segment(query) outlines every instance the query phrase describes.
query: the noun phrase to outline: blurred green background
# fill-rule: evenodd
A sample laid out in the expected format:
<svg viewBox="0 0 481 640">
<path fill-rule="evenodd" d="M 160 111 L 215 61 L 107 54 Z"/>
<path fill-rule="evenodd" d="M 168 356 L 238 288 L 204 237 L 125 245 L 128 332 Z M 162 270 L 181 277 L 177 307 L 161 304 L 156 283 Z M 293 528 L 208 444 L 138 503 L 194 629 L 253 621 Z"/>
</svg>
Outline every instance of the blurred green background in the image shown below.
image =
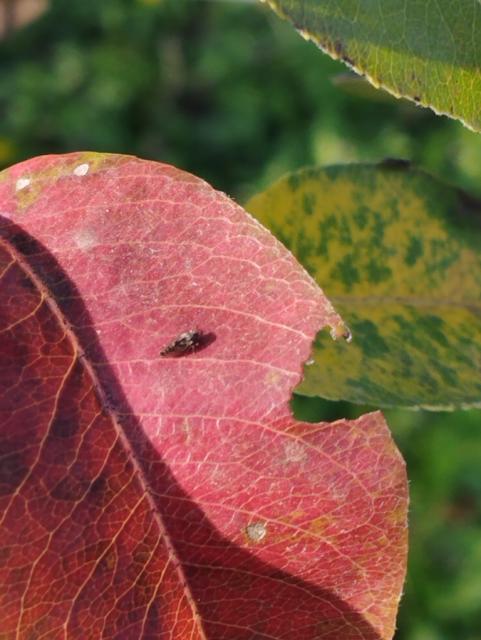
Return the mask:
<svg viewBox="0 0 481 640">
<path fill-rule="evenodd" d="M 342 80 L 346 67 L 329 59 L 257 1 L 245 0 L 55 0 L 39 19 L 20 30 L 8 32 L 0 43 L 0 165 L 4 167 L 35 155 L 83 149 L 127 153 L 170 163 L 201 176 L 241 202 L 288 171 L 305 165 L 377 160 L 387 157 L 403 157 L 481 196 L 481 138 L 458 123 L 382 93 L 363 90 Z M 481 640 L 481 417 L 478 411 L 447 413 L 388 411 L 387 416 L 396 440 L 407 460 L 411 492 L 411 542 L 409 573 L 399 617 L 397 640 Z M 367 409 L 345 404 L 295 399 L 296 412 L 309 420 L 356 416 Z"/>
</svg>

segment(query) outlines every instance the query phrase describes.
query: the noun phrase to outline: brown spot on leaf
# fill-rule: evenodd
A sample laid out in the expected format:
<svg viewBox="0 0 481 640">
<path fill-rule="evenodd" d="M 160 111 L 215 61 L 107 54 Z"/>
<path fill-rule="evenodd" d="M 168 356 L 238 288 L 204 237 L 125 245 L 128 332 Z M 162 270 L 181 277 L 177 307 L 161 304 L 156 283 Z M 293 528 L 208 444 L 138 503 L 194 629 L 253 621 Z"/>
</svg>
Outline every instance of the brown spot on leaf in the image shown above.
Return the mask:
<svg viewBox="0 0 481 640">
<path fill-rule="evenodd" d="M 334 42 L 333 46 L 335 53 L 338 57 L 349 65 L 354 66 L 354 61 L 347 53 L 344 43 L 338 40 Z"/>
<path fill-rule="evenodd" d="M 335 41 L 334 44 L 334 50 L 336 54 L 340 57 L 344 54 L 344 46 L 342 42 L 340 41 Z"/>
</svg>

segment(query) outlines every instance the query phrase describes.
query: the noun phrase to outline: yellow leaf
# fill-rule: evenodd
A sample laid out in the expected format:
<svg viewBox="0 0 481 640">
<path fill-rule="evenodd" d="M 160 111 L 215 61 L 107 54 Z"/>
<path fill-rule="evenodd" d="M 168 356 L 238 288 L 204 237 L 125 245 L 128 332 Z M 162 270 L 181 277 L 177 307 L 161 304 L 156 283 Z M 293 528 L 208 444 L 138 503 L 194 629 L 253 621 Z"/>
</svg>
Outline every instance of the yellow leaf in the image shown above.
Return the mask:
<svg viewBox="0 0 481 640">
<path fill-rule="evenodd" d="M 333 341 L 329 333 L 321 332 L 317 337 L 312 361 L 305 365 L 303 382 L 295 391 L 301 394 L 385 406 L 446 408 L 481 405 L 481 203 L 470 196 L 400 162 L 387 161 L 377 166 L 356 165 L 304 170 L 287 176 L 250 201 L 246 208 L 284 242 L 324 290 L 352 331 L 352 342 L 340 339 Z"/>
</svg>

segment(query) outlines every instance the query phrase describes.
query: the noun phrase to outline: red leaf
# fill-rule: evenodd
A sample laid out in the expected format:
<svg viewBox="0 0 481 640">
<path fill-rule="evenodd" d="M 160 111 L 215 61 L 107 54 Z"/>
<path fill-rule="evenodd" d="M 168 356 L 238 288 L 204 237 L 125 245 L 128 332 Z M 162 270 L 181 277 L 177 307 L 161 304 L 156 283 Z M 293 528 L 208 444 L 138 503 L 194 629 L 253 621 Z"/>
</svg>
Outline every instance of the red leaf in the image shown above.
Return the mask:
<svg viewBox="0 0 481 640">
<path fill-rule="evenodd" d="M 198 179 L 170 167 L 126 157 L 86 154 L 37 158 L 4 172 L 0 186 L 0 289 L 0 497 L 2 513 L 0 563 L 0 632 L 2 639 L 76 638 L 249 639 L 382 639 L 390 637 L 405 569 L 407 492 L 404 466 L 380 414 L 369 414 L 356 422 L 313 425 L 298 423 L 290 415 L 288 401 L 317 329 L 340 321 L 321 292 L 283 247 L 233 202 Z M 190 330 L 193 343 L 170 358 L 160 353 Z"/>
</svg>

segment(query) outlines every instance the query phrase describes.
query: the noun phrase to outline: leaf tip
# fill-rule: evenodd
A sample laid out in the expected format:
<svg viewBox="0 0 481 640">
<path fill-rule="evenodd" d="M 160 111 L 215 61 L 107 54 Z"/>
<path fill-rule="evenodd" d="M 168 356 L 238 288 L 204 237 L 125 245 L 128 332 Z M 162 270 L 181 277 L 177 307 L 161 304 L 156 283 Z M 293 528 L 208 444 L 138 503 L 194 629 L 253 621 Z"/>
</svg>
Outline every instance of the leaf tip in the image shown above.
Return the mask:
<svg viewBox="0 0 481 640">
<path fill-rule="evenodd" d="M 342 321 L 337 324 L 333 326 L 331 326 L 330 331 L 330 335 L 333 340 L 336 341 L 340 338 L 343 338 L 348 344 L 352 342 L 352 333 L 349 327 Z"/>
</svg>

